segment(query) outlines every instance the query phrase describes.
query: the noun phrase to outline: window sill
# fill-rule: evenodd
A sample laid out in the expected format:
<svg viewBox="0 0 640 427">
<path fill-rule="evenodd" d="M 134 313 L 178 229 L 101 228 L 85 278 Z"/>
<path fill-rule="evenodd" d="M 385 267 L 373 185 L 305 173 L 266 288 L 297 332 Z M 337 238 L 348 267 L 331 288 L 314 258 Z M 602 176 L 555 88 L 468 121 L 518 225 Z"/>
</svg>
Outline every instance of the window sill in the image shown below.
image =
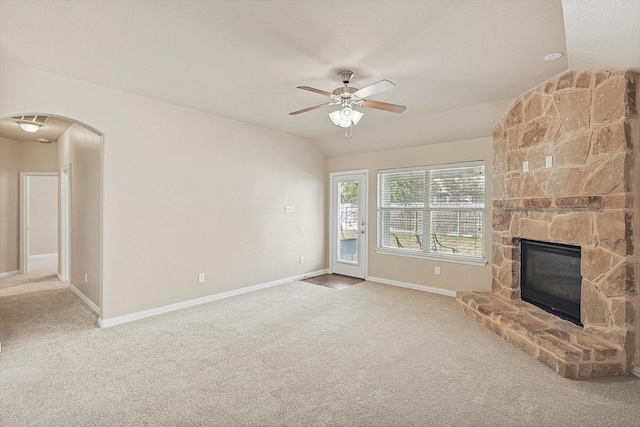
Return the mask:
<svg viewBox="0 0 640 427">
<path fill-rule="evenodd" d="M 484 266 L 487 264 L 487 260 L 478 258 L 450 255 L 441 253 L 430 253 L 426 254 L 422 253 L 417 253 L 413 251 L 403 250 L 376 249 L 376 253 L 386 255 L 397 256 L 430 260 L 434 261 L 479 266 Z"/>
</svg>

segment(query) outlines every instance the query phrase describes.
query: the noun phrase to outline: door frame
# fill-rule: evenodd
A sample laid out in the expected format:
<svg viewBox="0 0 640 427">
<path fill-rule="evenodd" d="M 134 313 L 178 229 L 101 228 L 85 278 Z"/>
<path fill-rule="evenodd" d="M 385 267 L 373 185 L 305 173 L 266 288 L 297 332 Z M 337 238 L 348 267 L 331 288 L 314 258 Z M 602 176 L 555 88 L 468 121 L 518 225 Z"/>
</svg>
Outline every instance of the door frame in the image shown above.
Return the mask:
<svg viewBox="0 0 640 427">
<path fill-rule="evenodd" d="M 62 281 L 70 281 L 71 259 L 71 203 L 72 193 L 71 189 L 72 183 L 72 167 L 70 163 L 61 168 L 60 173 L 60 245 L 59 262 L 60 268 L 58 277 Z"/>
<path fill-rule="evenodd" d="M 364 231 L 366 236 L 365 244 L 359 244 L 358 249 L 362 261 L 364 273 L 364 279 L 367 280 L 368 276 L 368 266 L 369 218 L 369 170 L 365 169 L 348 171 L 332 172 L 329 175 L 330 201 L 329 206 L 330 212 L 329 230 L 329 265 L 328 272 L 333 275 L 336 246 L 336 237 L 335 229 L 337 220 L 336 215 L 334 177 L 364 174 L 364 190 L 362 194 L 362 200 L 365 212 L 364 222 L 365 221 Z"/>
<path fill-rule="evenodd" d="M 29 224 L 30 202 L 30 177 L 41 176 L 56 176 L 59 181 L 59 176 L 57 172 L 20 172 L 20 240 L 19 263 L 19 268 L 21 273 L 24 274 L 28 273 L 29 269 Z M 60 234 L 57 239 L 60 240 Z"/>
</svg>

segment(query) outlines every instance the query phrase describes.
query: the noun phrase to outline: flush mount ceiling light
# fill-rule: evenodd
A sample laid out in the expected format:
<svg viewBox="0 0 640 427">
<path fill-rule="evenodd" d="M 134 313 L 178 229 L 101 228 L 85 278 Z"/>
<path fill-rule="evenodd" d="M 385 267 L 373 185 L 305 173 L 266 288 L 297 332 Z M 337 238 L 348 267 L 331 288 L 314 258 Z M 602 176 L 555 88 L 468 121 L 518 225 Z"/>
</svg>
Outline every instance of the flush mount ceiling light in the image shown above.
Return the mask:
<svg viewBox="0 0 640 427">
<path fill-rule="evenodd" d="M 546 61 L 554 61 L 559 59 L 564 56 L 564 53 L 560 52 L 554 52 L 545 56 L 544 59 Z"/>
<path fill-rule="evenodd" d="M 310 91 L 331 98 L 331 102 L 326 103 L 289 113 L 291 115 L 295 115 L 328 106 L 336 105 L 340 105 L 340 109 L 329 114 L 331 121 L 336 125 L 345 128 L 345 137 L 352 134 L 346 130 L 351 131 L 353 125 L 357 124 L 363 116 L 363 113 L 353 109 L 353 106 L 359 106 L 397 113 L 401 113 L 405 111 L 406 107 L 401 105 L 392 104 L 364 99 L 370 96 L 395 87 L 395 84 L 387 80 L 383 80 L 360 89 L 349 86 L 350 81 L 354 74 L 351 70 L 339 71 L 338 75 L 345 87 L 336 88 L 332 93 L 306 86 L 298 86 L 299 89 Z"/>
<path fill-rule="evenodd" d="M 42 124 L 34 122 L 26 121 L 19 121 L 18 124 L 22 130 L 26 132 L 33 133 L 39 130 L 42 125 Z"/>
<path fill-rule="evenodd" d="M 39 116 L 35 115 L 36 116 L 22 116 L 17 122 L 21 129 L 26 132 L 31 133 L 37 132 L 43 124 L 47 117 L 45 116 L 40 116 L 40 120 L 38 120 Z"/>
</svg>

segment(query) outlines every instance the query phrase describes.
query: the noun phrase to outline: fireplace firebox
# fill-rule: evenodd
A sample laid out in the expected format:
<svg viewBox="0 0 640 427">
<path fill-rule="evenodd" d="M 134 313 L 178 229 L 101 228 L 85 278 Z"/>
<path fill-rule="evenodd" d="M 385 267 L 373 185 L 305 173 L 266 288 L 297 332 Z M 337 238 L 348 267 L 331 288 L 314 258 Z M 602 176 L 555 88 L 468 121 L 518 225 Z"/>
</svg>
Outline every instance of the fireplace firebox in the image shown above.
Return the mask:
<svg viewBox="0 0 640 427">
<path fill-rule="evenodd" d="M 521 296 L 522 300 L 529 302 L 544 310 L 576 324 L 582 326 L 580 315 L 581 287 L 582 277 L 580 273 L 581 257 L 581 250 L 579 246 L 543 242 L 521 239 Z"/>
</svg>

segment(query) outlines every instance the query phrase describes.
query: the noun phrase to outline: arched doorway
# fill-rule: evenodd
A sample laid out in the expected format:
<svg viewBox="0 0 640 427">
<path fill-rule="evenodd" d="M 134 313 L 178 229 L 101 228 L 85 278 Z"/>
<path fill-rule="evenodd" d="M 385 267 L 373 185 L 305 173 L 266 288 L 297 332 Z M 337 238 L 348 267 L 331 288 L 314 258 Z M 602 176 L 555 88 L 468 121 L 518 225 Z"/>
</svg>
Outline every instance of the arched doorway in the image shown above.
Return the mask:
<svg viewBox="0 0 640 427">
<path fill-rule="evenodd" d="M 99 316 L 101 308 L 102 282 L 101 260 L 102 244 L 102 136 L 92 128 L 74 120 L 53 115 L 29 112 L 0 117 L 0 192 L 0 236 L 0 297 L 67 286 Z M 29 184 L 39 176 L 55 177 L 57 181 L 56 208 L 57 226 L 45 228 L 51 233 L 57 232 L 54 248 L 34 249 L 33 234 L 42 224 L 36 222 L 42 218 L 51 221 L 51 215 L 34 211 L 42 208 L 39 200 L 29 199 Z M 46 280 L 38 284 L 29 279 L 31 261 L 44 258 L 56 255 L 57 262 L 53 265 L 55 273 L 54 280 Z M 24 131 L 24 124 L 34 132 Z"/>
</svg>

